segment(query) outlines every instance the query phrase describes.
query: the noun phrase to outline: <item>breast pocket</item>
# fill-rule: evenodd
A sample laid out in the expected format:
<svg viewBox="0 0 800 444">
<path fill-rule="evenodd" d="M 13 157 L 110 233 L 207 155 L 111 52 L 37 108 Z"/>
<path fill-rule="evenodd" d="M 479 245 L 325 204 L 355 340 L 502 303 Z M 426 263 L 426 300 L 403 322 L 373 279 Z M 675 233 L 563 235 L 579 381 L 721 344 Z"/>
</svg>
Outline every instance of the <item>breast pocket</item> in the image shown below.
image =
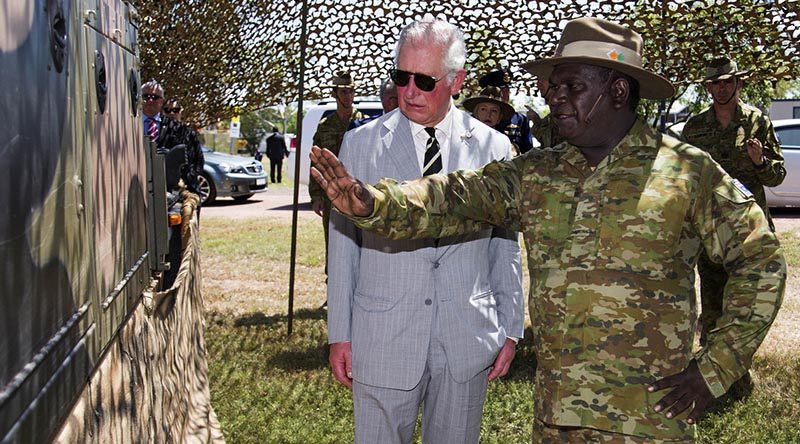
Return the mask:
<svg viewBox="0 0 800 444">
<path fill-rule="evenodd" d="M 671 270 L 670 264 L 677 249 L 689 204 L 688 185 L 684 179 L 655 175 L 651 175 L 643 187 L 635 178 L 620 178 L 609 182 L 603 203 L 598 250 L 598 267 L 607 269 L 638 273 L 654 278 L 664 278 Z"/>
<path fill-rule="evenodd" d="M 535 269 L 557 268 L 560 263 L 560 258 L 570 231 L 569 227 L 571 215 L 574 205 L 574 196 L 577 183 L 577 179 L 573 182 L 562 182 L 546 184 L 535 183 L 523 184 L 523 188 L 528 191 L 522 202 L 521 209 L 526 215 L 522 218 L 531 221 L 523 230 L 528 257 L 529 266 Z"/>
</svg>

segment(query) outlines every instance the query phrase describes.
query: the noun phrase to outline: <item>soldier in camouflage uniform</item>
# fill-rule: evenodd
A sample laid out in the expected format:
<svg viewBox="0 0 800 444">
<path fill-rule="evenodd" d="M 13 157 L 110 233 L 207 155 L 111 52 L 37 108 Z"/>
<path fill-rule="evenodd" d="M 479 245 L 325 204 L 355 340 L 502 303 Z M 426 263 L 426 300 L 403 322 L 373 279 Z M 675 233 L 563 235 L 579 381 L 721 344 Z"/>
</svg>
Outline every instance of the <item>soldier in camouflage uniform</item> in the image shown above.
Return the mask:
<svg viewBox="0 0 800 444">
<path fill-rule="evenodd" d="M 340 71 L 333 78 L 332 83 L 324 86 L 332 88 L 332 97 L 336 100 L 337 107 L 336 112 L 322 119 L 319 124 L 313 138 L 314 145 L 326 148 L 338 155 L 344 134 L 353 121 L 366 117 L 353 106 L 355 95 L 355 84 L 350 73 L 345 71 Z M 326 260 L 325 272 L 327 276 L 327 262 L 328 228 L 331 204 L 324 192 L 315 181 L 310 181 L 308 188 L 313 210 L 318 215 L 322 217 L 325 244 Z"/>
<path fill-rule="evenodd" d="M 786 174 L 782 152 L 770 120 L 757 109 L 742 102 L 739 98 L 743 78 L 748 71 L 739 71 L 735 62 L 725 56 L 712 61 L 707 68 L 704 80 L 706 88 L 713 100 L 712 106 L 687 121 L 682 133 L 683 140 L 709 153 L 729 175 L 741 182 L 754 196 L 755 200 L 766 214 L 770 227 L 774 232 L 774 227 L 767 204 L 763 186 L 776 186 L 783 182 Z M 701 280 L 701 312 L 700 316 L 701 342 L 705 342 L 709 332 L 713 329 L 723 313 L 723 292 L 729 275 L 721 265 L 716 264 L 703 252 L 698 261 L 698 270 Z M 748 390 L 749 378 L 745 377 L 741 388 Z"/>
<path fill-rule="evenodd" d="M 495 128 L 496 130 L 507 135 L 513 144 L 520 153 L 524 153 L 532 149 L 532 142 L 529 119 L 525 114 L 514 112 L 511 116 L 502 118 Z M 510 103 L 510 89 L 513 83 L 513 77 L 510 69 L 506 68 L 502 68 L 490 72 L 486 74 L 479 79 L 479 86 L 483 88 L 490 86 L 499 88 L 501 92 L 502 102 Z"/>
<path fill-rule="evenodd" d="M 313 174 L 343 214 L 349 214 L 358 227 L 394 238 L 438 237 L 467 232 L 488 224 L 524 232 L 531 283 L 529 306 L 536 354 L 534 442 L 693 442 L 695 424 L 712 398 L 720 395 L 747 370 L 780 305 L 785 285 L 786 265 L 778 240 L 750 192 L 738 186 L 705 152 L 652 130 L 634 113 L 639 98 L 667 98 L 675 91 L 667 80 L 641 68 L 641 36 L 615 23 L 590 17 L 569 21 L 561 36 L 562 55 L 524 64 L 533 74 L 549 76 L 548 100 L 554 121 L 567 142 L 549 149 L 537 150 L 510 160 L 493 162 L 476 171 L 463 171 L 401 183 L 386 178 L 373 187 L 354 180 L 331 153 L 312 147 Z M 702 349 L 692 353 L 695 320 L 694 267 L 701 250 L 730 271 L 725 312 Z"/>
<path fill-rule="evenodd" d="M 540 142 L 540 148 L 545 148 L 557 145 L 565 140 L 560 136 L 556 127 L 553 123 L 549 115 L 542 117 L 534 110 L 529 109 L 527 115 L 531 123 L 531 134 Z M 548 89 L 548 83 L 546 78 L 539 77 L 537 81 L 537 85 L 542 95 L 546 97 L 546 93 Z"/>
</svg>

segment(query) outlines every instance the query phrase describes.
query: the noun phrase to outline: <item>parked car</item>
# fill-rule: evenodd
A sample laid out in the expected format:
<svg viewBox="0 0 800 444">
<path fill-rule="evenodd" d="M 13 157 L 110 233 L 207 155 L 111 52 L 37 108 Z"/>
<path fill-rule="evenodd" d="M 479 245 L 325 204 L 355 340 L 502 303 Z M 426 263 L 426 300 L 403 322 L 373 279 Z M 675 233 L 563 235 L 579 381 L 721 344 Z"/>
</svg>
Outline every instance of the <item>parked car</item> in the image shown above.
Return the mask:
<svg viewBox="0 0 800 444">
<path fill-rule="evenodd" d="M 310 160 L 308 156 L 312 145 L 313 137 L 322 118 L 326 117 L 336 111 L 336 101 L 323 101 L 315 105 L 310 107 L 303 118 L 302 127 L 301 156 L 300 176 L 299 181 L 303 184 L 308 184 L 310 171 Z M 374 115 L 383 113 L 381 102 L 376 99 L 370 100 L 355 100 L 353 106 L 366 115 Z M 290 154 L 287 161 L 288 166 L 287 174 L 290 179 L 294 180 L 294 170 L 296 150 L 290 148 Z M 291 141 L 294 143 L 295 139 Z"/>
<path fill-rule="evenodd" d="M 260 162 L 251 157 L 245 157 L 216 152 L 204 145 L 202 148 L 205 159 L 205 165 L 199 181 L 202 204 L 213 203 L 219 197 L 231 197 L 237 201 L 245 201 L 256 193 L 267 191 L 267 174 Z"/>
<path fill-rule="evenodd" d="M 776 187 L 766 188 L 766 195 L 769 207 L 800 207 L 800 119 L 785 119 L 772 121 L 779 140 L 784 157 L 787 174 L 782 184 Z"/>
<path fill-rule="evenodd" d="M 776 187 L 765 187 L 765 192 L 769 208 L 792 207 L 800 207 L 800 119 L 781 119 L 772 122 L 779 140 L 784 157 L 787 174 L 782 184 Z M 668 127 L 666 132 L 674 137 L 680 137 L 685 122 L 679 122 Z"/>
</svg>

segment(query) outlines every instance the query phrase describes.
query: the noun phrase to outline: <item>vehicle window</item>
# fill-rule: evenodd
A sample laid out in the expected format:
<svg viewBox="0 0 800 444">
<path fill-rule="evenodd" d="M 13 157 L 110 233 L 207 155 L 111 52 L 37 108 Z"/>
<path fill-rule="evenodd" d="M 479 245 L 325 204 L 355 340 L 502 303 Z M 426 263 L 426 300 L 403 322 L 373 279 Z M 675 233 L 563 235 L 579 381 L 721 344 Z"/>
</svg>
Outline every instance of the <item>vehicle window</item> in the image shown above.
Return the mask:
<svg viewBox="0 0 800 444">
<path fill-rule="evenodd" d="M 776 128 L 776 132 L 782 147 L 791 146 L 800 148 L 800 126 L 791 126 L 793 127 Z"/>
<path fill-rule="evenodd" d="M 362 108 L 358 108 L 361 113 L 366 115 L 373 116 L 382 114 L 383 111 L 380 107 L 379 109 L 369 108 L 364 109 Z"/>
<path fill-rule="evenodd" d="M 320 121 L 324 118 L 335 112 L 335 109 L 331 110 L 325 110 L 322 115 L 320 119 Z"/>
</svg>

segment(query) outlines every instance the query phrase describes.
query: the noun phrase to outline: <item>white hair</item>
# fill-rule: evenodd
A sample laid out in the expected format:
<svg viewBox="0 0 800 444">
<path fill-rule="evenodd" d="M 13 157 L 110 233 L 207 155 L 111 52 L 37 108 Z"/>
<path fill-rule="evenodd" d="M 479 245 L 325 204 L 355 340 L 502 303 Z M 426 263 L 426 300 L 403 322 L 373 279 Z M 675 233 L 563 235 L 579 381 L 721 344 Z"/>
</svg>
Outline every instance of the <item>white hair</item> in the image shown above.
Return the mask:
<svg viewBox="0 0 800 444">
<path fill-rule="evenodd" d="M 152 79 L 142 85 L 142 92 L 146 89 L 148 89 L 155 92 L 159 92 L 162 97 L 164 97 L 164 90 L 160 83 L 154 79 Z"/>
<path fill-rule="evenodd" d="M 443 67 L 447 73 L 448 80 L 452 82 L 459 70 L 463 69 L 466 61 L 466 48 L 463 31 L 456 26 L 440 19 L 434 19 L 429 13 L 424 18 L 413 22 L 402 29 L 395 49 L 394 62 L 397 67 L 401 49 L 406 45 L 416 46 L 416 45 L 432 43 L 444 49 Z"/>
</svg>

